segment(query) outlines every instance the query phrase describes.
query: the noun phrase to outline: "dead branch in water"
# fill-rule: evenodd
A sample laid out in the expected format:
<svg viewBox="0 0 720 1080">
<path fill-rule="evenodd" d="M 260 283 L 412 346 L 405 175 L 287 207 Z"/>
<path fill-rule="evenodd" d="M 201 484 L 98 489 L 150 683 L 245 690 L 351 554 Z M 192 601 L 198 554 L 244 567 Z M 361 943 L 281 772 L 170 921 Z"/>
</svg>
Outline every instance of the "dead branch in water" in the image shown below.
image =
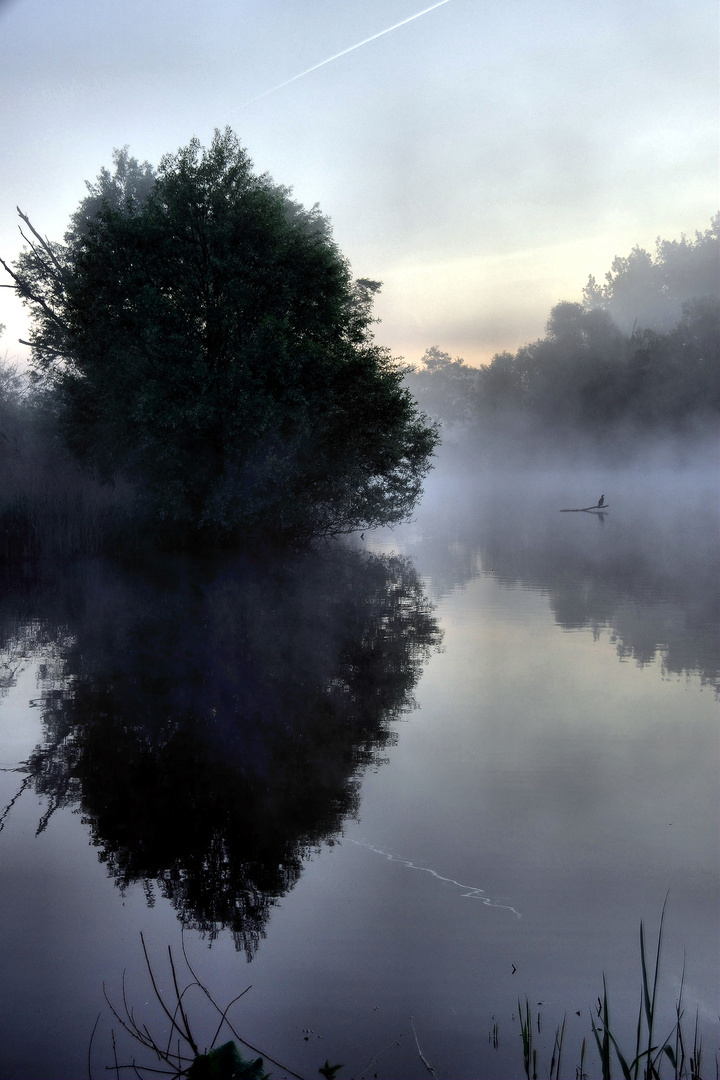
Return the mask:
<svg viewBox="0 0 720 1080">
<path fill-rule="evenodd" d="M 558 512 L 597 512 L 601 513 L 606 511 L 608 508 L 607 504 L 600 506 L 596 504 L 590 507 L 584 508 L 562 509 Z"/>
</svg>

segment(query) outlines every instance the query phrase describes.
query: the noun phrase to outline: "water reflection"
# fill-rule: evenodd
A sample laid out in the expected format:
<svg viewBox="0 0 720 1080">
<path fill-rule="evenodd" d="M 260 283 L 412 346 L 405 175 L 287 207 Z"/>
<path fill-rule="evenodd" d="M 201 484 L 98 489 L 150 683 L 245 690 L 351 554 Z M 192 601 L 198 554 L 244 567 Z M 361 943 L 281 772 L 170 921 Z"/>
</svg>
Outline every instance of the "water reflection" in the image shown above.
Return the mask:
<svg viewBox="0 0 720 1080">
<path fill-rule="evenodd" d="M 172 902 L 184 924 L 212 935 L 227 927 L 250 958 L 256 950 L 272 904 L 295 884 L 308 851 L 338 834 L 344 818 L 356 812 L 360 772 L 382 759 L 383 750 L 394 738 L 388 724 L 413 707 L 412 693 L 423 663 L 441 638 L 431 607 L 407 558 L 357 553 L 337 548 L 264 566 L 240 559 L 202 563 L 178 560 L 138 573 L 93 560 L 58 579 L 39 581 L 30 574 L 6 595 L 1 618 L 6 685 L 25 658 L 42 656 L 40 699 L 45 736 L 27 761 L 27 776 L 48 801 L 39 832 L 61 806 L 79 807 L 112 877 L 121 888 L 142 880 L 151 904 L 156 889 Z"/>
<path fill-rule="evenodd" d="M 714 475 L 709 486 L 690 474 L 616 477 L 617 491 L 607 514 L 559 514 L 573 483 L 569 478 L 507 475 L 496 485 L 481 484 L 466 477 L 439 477 L 412 529 L 394 535 L 392 543 L 411 553 L 420 571 L 429 578 L 434 595 L 443 596 L 482 573 L 491 574 L 505 586 L 530 588 L 547 594 L 558 625 L 567 630 L 590 629 L 597 637 L 605 631 L 621 659 L 631 658 L 642 665 L 658 659 L 665 674 L 698 674 L 704 683 L 718 684 L 720 580 L 717 557 L 718 511 Z"/>
</svg>

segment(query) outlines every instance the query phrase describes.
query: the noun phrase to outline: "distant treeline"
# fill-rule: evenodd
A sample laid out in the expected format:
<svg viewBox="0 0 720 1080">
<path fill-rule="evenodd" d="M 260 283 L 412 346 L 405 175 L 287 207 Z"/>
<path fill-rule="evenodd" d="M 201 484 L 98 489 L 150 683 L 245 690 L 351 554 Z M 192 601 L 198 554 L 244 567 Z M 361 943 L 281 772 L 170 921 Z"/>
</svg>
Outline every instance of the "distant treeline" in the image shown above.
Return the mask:
<svg viewBox="0 0 720 1080">
<path fill-rule="evenodd" d="M 335 392 L 345 401 L 329 440 L 318 443 L 318 424 L 305 424 L 302 449 L 280 454 L 279 435 L 262 450 L 277 473 L 268 480 L 253 457 L 253 475 L 268 500 L 293 524 L 308 523 L 307 534 L 350 530 L 404 517 L 415 502 L 436 435 L 437 422 L 448 446 L 478 453 L 489 466 L 512 459 L 537 462 L 546 452 L 603 444 L 621 458 L 631 453 L 637 436 L 685 438 L 716 426 L 720 409 L 720 303 L 718 295 L 718 217 L 706 232 L 675 242 L 658 240 L 655 257 L 636 247 L 628 257 L 615 259 L 603 285 L 589 278 L 582 303 L 563 302 L 552 308 L 544 337 L 516 351 L 497 354 L 488 366 L 474 369 L 435 346 L 427 350 L 421 366 L 405 370 L 405 389 L 384 351 L 369 343 L 370 299 L 376 283 L 359 282 L 348 317 L 361 320 L 362 332 L 353 330 L 346 351 L 367 351 L 372 379 L 358 382 L 355 368 L 340 365 Z M 173 545 L 189 543 L 188 515 L 164 506 L 171 488 L 152 475 L 152 454 L 143 470 L 95 468 L 68 438 L 68 385 L 74 394 L 75 367 L 65 365 L 53 381 L 38 363 L 29 375 L 8 361 L 0 362 L 0 559 L 52 555 L 145 543 L 152 534 Z M 202 469 L 208 455 L 207 432 L 173 420 L 166 441 L 176 487 L 190 490 L 196 473 L 199 496 L 215 490 Z M 122 415 L 121 400 L 107 392 L 89 419 L 76 400 L 75 431 L 85 438 L 89 430 L 116 449 L 110 418 Z M 222 454 L 215 470 L 240 508 L 229 536 L 237 538 L 242 509 L 256 505 Z M 307 403 L 296 387 L 291 398 L 303 401 L 304 412 L 332 412 L 316 376 Z M 355 466 L 347 455 L 366 437 L 379 453 Z M 175 384 L 155 379 L 160 413 Z M 256 414 L 250 406 L 233 421 L 241 435 Z M 104 376 L 111 367 L 101 348 L 93 350 Z M 108 221 L 124 223 L 123 215 L 107 210 Z M 383 388 L 379 398 L 369 392 L 379 378 Z M 147 489 L 161 493 L 154 499 L 137 497 Z M 381 401 L 398 412 L 389 421 Z M 327 530 L 320 520 L 326 509 L 332 520 Z M 254 366 L 268 374 L 259 354 Z M 125 432 L 128 454 L 136 445 Z M 306 363 L 309 379 L 316 359 Z M 130 389 L 146 386 L 139 377 Z M 221 529 L 207 530 L 217 540 Z"/>
<path fill-rule="evenodd" d="M 658 241 L 655 257 L 636 246 L 629 256 L 615 258 L 602 286 L 590 277 L 581 303 L 561 302 L 551 310 L 544 337 L 512 352 L 497 353 L 490 364 L 477 370 L 436 347 L 428 348 L 420 367 L 409 369 L 406 382 L 424 410 L 448 429 L 453 427 L 487 448 L 508 434 L 531 443 L 578 432 L 595 440 L 610 437 L 620 429 L 629 434 L 686 434 L 716 420 L 720 409 L 720 319 L 718 239 L 719 216 L 705 233 L 696 233 L 696 240 Z"/>
</svg>

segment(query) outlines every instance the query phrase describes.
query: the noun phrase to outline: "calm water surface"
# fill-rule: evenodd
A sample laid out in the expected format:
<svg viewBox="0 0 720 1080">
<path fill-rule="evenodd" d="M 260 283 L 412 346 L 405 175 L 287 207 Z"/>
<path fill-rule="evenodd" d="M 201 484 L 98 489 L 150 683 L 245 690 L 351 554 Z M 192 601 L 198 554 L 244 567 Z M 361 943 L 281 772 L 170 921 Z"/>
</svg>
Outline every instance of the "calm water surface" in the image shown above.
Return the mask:
<svg viewBox="0 0 720 1080">
<path fill-rule="evenodd" d="M 325 1059 L 346 1063 L 340 1077 L 414 1078 L 428 1075 L 417 1046 L 441 1078 L 521 1076 L 517 998 L 541 1013 L 540 1055 L 567 1012 L 566 1071 L 572 1078 L 604 971 L 619 1032 L 631 1035 L 639 996 L 639 922 L 654 936 L 668 892 L 662 971 L 663 1004 L 669 1025 L 685 956 L 688 1012 L 699 1011 L 711 1073 L 717 1040 L 719 855 L 717 499 L 713 474 L 667 473 L 608 478 L 506 477 L 501 485 L 435 474 L 414 524 L 266 566 L 237 559 L 127 568 L 96 560 L 63 569 L 15 568 L 6 574 L 0 618 L 0 943 L 0 1077 L 53 1078 L 86 1075 L 89 1034 L 101 1013 L 91 1055 L 95 1077 L 110 1063 L 112 1018 L 101 991 L 120 1002 L 122 973 L 135 1014 L 162 1033 L 138 939 L 142 929 L 162 986 L 168 990 L 167 945 L 179 956 L 182 926 L 189 959 L 221 1005 L 252 984 L 231 1013 L 240 1033 L 298 1074 L 312 1077 Z M 608 514 L 558 514 L 560 507 L 585 505 L 605 490 Z M 199 997 L 190 996 L 201 1042 L 215 1031 Z M 121 1065 L 138 1052 L 119 1038 Z"/>
</svg>

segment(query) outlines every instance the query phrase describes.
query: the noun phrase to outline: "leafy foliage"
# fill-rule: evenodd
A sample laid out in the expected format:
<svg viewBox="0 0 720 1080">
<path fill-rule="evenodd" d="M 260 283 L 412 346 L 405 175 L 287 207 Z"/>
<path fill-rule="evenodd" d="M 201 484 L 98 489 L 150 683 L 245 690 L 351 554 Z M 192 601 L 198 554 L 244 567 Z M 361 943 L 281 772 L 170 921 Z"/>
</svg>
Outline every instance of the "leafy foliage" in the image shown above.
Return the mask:
<svg viewBox="0 0 720 1080">
<path fill-rule="evenodd" d="M 560 302 L 551 310 L 544 337 L 517 350 L 497 354 L 489 365 L 476 370 L 434 347 L 426 351 L 422 366 L 408 373 L 408 384 L 428 413 L 446 426 L 460 424 L 488 450 L 495 444 L 505 453 L 511 440 L 530 446 L 572 434 L 611 439 L 623 428 L 629 431 L 682 432 L 716 419 L 720 408 L 720 304 L 717 293 L 718 243 L 714 227 L 692 243 L 659 241 L 656 261 L 638 248 L 626 259 L 616 259 L 603 288 L 591 281 L 584 291 L 585 303 Z M 632 311 L 646 315 L 647 321 L 633 327 Z"/>
<path fill-rule="evenodd" d="M 318 1071 L 320 1075 L 326 1078 L 326 1080 L 334 1080 L 338 1072 L 343 1068 L 342 1064 L 329 1065 L 329 1059 L 326 1059 L 325 1063 Z"/>
<path fill-rule="evenodd" d="M 205 150 L 197 140 L 162 160 L 156 174 L 123 151 L 116 154 L 114 177 L 104 170 L 73 217 L 63 245 L 44 240 L 23 215 L 32 235 L 13 272 L 17 288 L 34 316 L 32 340 L 35 368 L 59 398 L 62 429 L 72 452 L 108 480 L 120 475 L 133 481 L 152 512 L 174 526 L 215 536 L 251 531 L 302 539 L 402 520 L 417 499 L 438 436 L 418 410 L 388 352 L 372 342 L 371 302 L 378 283 L 354 280 L 317 206 L 307 211 L 267 177 L 254 175 L 251 161 L 229 128 Z"/>
<path fill-rule="evenodd" d="M 599 285 L 591 275 L 583 292 L 584 306 L 588 309 L 601 308 L 608 311 L 619 326 L 628 333 L 635 326 L 661 331 L 670 331 L 682 315 L 683 304 L 692 299 L 718 295 L 718 260 L 720 215 L 715 215 L 705 233 L 697 232 L 694 243 L 683 235 L 679 241 L 657 239 L 655 257 L 639 246 L 634 247 L 629 255 L 616 257 L 605 277 L 605 285 Z"/>
<path fill-rule="evenodd" d="M 473 396 L 479 376 L 477 369 L 468 367 L 461 358 L 452 359 L 449 354 L 434 346 L 427 349 L 421 361 L 422 367 L 410 372 L 410 384 L 414 393 L 423 403 L 423 407 L 433 416 L 446 423 L 461 423 L 473 420 Z"/>
</svg>

